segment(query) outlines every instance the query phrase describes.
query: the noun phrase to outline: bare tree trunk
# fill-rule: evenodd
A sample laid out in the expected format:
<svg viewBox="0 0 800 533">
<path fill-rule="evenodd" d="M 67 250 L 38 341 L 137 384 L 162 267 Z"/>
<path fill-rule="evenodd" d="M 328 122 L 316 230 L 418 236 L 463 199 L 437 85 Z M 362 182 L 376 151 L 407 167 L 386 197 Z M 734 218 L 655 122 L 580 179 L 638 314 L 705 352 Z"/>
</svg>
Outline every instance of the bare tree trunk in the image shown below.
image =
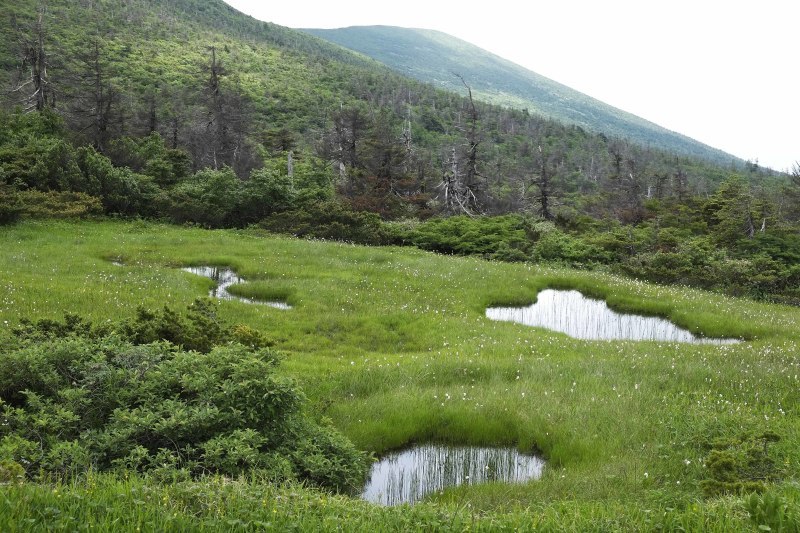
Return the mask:
<svg viewBox="0 0 800 533">
<path fill-rule="evenodd" d="M 47 72 L 48 62 L 45 46 L 46 35 L 44 20 L 46 9 L 43 5 L 38 8 L 38 15 L 36 21 L 29 31 L 31 35 L 23 35 L 23 29 L 18 29 L 20 34 L 19 41 L 21 52 L 20 77 L 14 92 L 26 94 L 22 98 L 23 108 L 26 112 L 34 110 L 41 111 L 46 108 L 55 106 L 55 94 Z M 23 73 L 27 70 L 27 74 Z"/>
</svg>

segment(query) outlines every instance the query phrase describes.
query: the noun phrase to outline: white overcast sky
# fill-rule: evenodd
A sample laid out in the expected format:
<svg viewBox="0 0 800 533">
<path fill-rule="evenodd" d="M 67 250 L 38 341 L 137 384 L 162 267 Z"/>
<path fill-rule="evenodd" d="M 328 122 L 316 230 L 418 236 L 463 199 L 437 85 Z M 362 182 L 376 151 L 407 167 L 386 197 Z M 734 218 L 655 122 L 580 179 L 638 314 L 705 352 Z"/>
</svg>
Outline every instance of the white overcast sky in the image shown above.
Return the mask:
<svg viewBox="0 0 800 533">
<path fill-rule="evenodd" d="M 230 5 L 258 19 L 296 28 L 330 28 L 378 24 L 433 29 L 451 34 L 595 98 L 740 157 L 780 170 L 789 169 L 800 157 L 800 5 L 797 0 L 525 0 L 495 0 L 487 2 L 419 0 L 389 2 L 354 0 L 293 0 L 278 3 L 254 0 L 226 0 Z"/>
</svg>

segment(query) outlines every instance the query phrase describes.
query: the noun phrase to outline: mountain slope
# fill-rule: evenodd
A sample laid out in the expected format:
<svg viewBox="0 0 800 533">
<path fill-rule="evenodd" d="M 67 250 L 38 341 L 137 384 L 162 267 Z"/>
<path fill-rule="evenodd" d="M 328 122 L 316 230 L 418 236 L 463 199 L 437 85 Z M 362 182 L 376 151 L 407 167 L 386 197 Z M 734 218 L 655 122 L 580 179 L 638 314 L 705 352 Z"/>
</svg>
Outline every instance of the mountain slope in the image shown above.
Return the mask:
<svg viewBox="0 0 800 533">
<path fill-rule="evenodd" d="M 378 61 L 306 33 L 253 19 L 216 0 L 94 0 L 90 3 L 50 0 L 42 20 L 55 111 L 65 122 L 70 140 L 76 146 L 91 145 L 116 165 L 148 173 L 167 189 L 182 177 L 161 175 L 145 163 L 156 154 L 140 140 L 156 133 L 168 148 L 185 152 L 191 172 L 229 167 L 244 181 L 263 168 L 285 168 L 289 152 L 316 177 L 335 186 L 338 196 L 356 209 L 374 211 L 391 218 L 460 213 L 535 212 L 547 218 L 577 214 L 631 220 L 640 219 L 650 190 L 655 198 L 686 197 L 686 192 L 712 193 L 731 170 L 694 157 L 680 157 L 657 142 L 636 143 L 594 133 L 531 113 L 478 101 L 473 106 L 457 83 L 451 92 L 397 73 Z M 21 42 L 36 42 L 37 0 L 0 4 L 0 39 L 0 84 L 13 90 L 0 93 L 5 110 L 23 104 L 24 92 L 15 91 L 20 62 Z M 7 185 L 46 188 L 64 178 L 57 171 L 41 176 L 16 144 L 0 155 L 0 171 Z M 53 156 L 53 169 L 62 163 Z M 475 73 L 464 70 L 467 80 Z"/>
<path fill-rule="evenodd" d="M 622 137 L 644 145 L 651 145 L 723 164 L 738 158 L 599 101 L 459 39 L 437 31 L 386 26 L 366 26 L 335 29 L 304 29 L 304 31 L 369 56 L 404 74 L 446 89 L 464 92 L 464 88 L 456 74 L 461 75 L 478 97 L 491 103 L 529 109 L 545 116 L 604 134 Z"/>
</svg>

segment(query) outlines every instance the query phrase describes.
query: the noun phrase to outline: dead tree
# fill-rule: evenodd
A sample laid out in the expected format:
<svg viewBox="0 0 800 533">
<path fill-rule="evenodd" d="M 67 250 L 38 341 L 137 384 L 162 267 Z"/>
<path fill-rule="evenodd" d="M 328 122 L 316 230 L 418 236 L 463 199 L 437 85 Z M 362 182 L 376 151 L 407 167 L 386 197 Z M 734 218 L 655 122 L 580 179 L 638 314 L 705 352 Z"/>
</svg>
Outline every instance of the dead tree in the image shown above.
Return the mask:
<svg viewBox="0 0 800 533">
<path fill-rule="evenodd" d="M 452 213 L 461 213 L 473 216 L 480 211 L 479 204 L 476 192 L 478 179 L 480 175 L 478 171 L 478 148 L 481 142 L 478 130 L 478 123 L 479 115 L 473 99 L 471 89 L 462 76 L 456 74 L 468 91 L 468 124 L 466 128 L 461 128 L 464 134 L 466 143 L 462 166 L 460 163 L 458 153 L 454 146 L 449 157 L 443 164 L 442 180 L 439 185 L 441 191 L 440 195 L 443 200 L 445 211 Z"/>
<path fill-rule="evenodd" d="M 470 191 L 474 188 L 479 175 L 477 170 L 478 150 L 481 141 L 478 136 L 478 113 L 474 103 L 471 88 L 460 75 L 457 75 L 464 85 L 468 92 L 468 100 L 469 104 L 468 111 L 468 116 L 469 124 L 466 133 L 466 138 L 467 148 L 464 187 Z"/>
<path fill-rule="evenodd" d="M 531 183 L 537 187 L 536 201 L 539 206 L 538 214 L 546 220 L 551 220 L 554 218 L 551 210 L 551 199 L 554 192 L 554 182 L 553 184 L 554 172 L 550 168 L 548 162 L 548 154 L 545 153 L 540 145 L 538 148 L 539 155 L 537 163 L 538 163 L 536 171 L 531 181 Z"/>
<path fill-rule="evenodd" d="M 49 65 L 48 58 L 45 48 L 46 35 L 44 21 L 46 11 L 45 7 L 40 6 L 36 20 L 28 32 L 20 31 L 19 44 L 21 55 L 21 60 L 18 80 L 14 92 L 20 94 L 24 111 L 41 111 L 46 108 L 55 106 L 55 91 L 46 71 Z"/>
</svg>

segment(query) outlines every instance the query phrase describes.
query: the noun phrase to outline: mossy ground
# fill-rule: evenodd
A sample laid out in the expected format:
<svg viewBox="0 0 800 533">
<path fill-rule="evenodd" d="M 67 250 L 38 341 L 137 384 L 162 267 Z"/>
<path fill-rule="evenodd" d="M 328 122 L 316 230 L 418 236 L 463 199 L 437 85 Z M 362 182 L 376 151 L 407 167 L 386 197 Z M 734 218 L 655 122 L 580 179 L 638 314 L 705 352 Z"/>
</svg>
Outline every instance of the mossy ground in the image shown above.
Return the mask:
<svg viewBox="0 0 800 533">
<path fill-rule="evenodd" d="M 710 476 L 705 464 L 713 441 L 773 432 L 782 438 L 769 446 L 783 479 L 768 489 L 797 504 L 800 466 L 800 309 L 751 302 L 698 291 L 655 286 L 609 275 L 441 256 L 405 248 L 368 248 L 344 244 L 273 237 L 253 231 L 208 231 L 147 223 L 106 221 L 102 222 L 31 222 L 3 229 L 0 238 L 0 329 L 9 329 L 21 318 L 60 318 L 68 311 L 102 321 L 132 316 L 137 306 L 180 308 L 206 293 L 212 281 L 174 268 L 185 265 L 209 264 L 230 266 L 254 285 L 239 287 L 245 295 L 283 295 L 294 307 L 290 312 L 233 301 L 217 303 L 220 316 L 230 323 L 242 323 L 266 333 L 287 356 L 281 369 L 299 380 L 317 415 L 327 417 L 361 448 L 378 453 L 413 442 L 434 441 L 488 445 L 506 444 L 542 453 L 549 462 L 542 480 L 526 484 L 470 486 L 449 491 L 413 513 L 442 518 L 433 528 L 456 524 L 526 526 L 609 529 L 650 528 L 670 513 L 690 528 L 727 530 L 749 527 L 744 495 L 707 499 L 700 484 Z M 530 303 L 542 287 L 571 287 L 607 299 L 614 308 L 666 316 L 700 334 L 746 338 L 748 342 L 724 346 L 636 342 L 589 342 L 515 324 L 489 321 L 484 315 L 486 305 Z M 399 513 L 340 498 L 330 499 L 297 487 L 258 489 L 303 503 L 307 516 L 275 504 L 273 525 L 295 523 L 333 529 L 337 519 L 356 528 L 400 528 Z M 256 512 L 250 499 L 235 503 L 209 485 L 196 491 L 225 501 L 221 516 L 180 502 L 183 488 L 162 488 L 170 505 L 146 507 L 153 516 L 186 511 L 186 524 L 223 526 L 203 520 L 232 514 L 238 505 Z M 43 498 L 62 514 L 50 486 L 5 487 L 6 511 L 18 519 L 39 517 L 25 502 Z M 102 477 L 109 505 L 129 485 Z M 63 488 L 83 502 L 94 501 L 86 485 Z"/>
</svg>

